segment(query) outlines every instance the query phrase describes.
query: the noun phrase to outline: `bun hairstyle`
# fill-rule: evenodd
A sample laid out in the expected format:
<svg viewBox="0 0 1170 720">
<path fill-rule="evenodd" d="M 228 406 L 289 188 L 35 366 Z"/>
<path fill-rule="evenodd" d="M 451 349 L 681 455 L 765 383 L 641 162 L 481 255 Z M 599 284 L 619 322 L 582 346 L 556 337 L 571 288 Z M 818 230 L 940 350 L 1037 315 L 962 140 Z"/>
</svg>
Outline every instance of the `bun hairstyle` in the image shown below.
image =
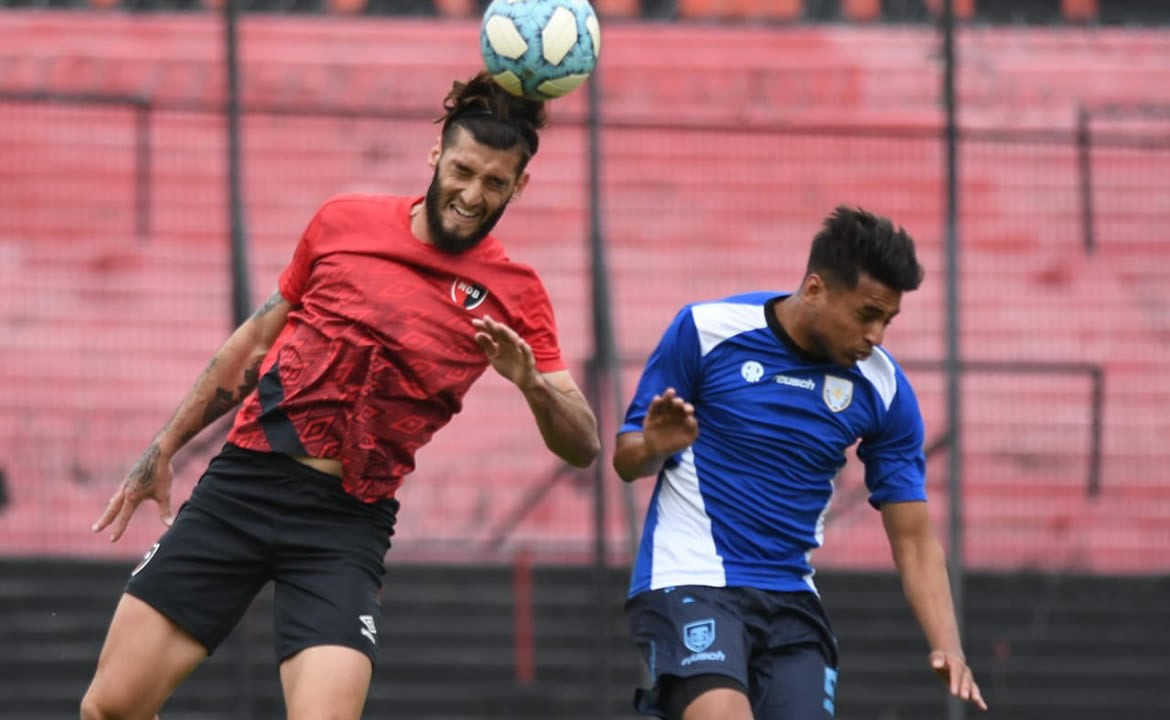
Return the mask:
<svg viewBox="0 0 1170 720">
<path fill-rule="evenodd" d="M 466 82 L 455 81 L 443 104 L 446 113 L 435 122 L 442 122 L 443 147 L 448 146 L 453 140 L 455 128 L 460 127 L 468 131 L 477 142 L 499 150 L 517 149 L 522 153 L 521 171 L 539 149 L 539 130 L 547 126 L 546 102 L 523 98 L 510 94 L 494 81 L 488 73 L 480 72 Z"/>
</svg>

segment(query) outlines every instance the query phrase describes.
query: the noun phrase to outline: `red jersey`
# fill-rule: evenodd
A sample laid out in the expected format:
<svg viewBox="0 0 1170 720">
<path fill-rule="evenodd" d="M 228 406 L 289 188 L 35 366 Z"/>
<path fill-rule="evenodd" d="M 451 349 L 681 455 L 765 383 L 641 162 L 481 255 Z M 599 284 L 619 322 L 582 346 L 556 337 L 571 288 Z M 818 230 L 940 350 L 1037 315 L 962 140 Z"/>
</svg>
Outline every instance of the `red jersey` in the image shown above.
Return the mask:
<svg viewBox="0 0 1170 720">
<path fill-rule="evenodd" d="M 423 198 L 345 195 L 327 201 L 311 220 L 278 284 L 281 294 L 291 305 L 288 322 L 264 360 L 257 391 L 249 395 L 237 415 L 227 441 L 248 449 L 341 460 L 345 490 L 367 503 L 393 497 L 405 475 L 414 469 L 414 454 L 461 409 L 463 396 L 490 363 L 475 341 L 471 318 L 489 315 L 511 327 L 531 346 L 539 372 L 563 370 L 552 308 L 544 286 L 531 268 L 508 260 L 500 243 L 490 235 L 463 254 L 447 254 L 416 239 L 410 229 L 410 209 Z"/>
</svg>

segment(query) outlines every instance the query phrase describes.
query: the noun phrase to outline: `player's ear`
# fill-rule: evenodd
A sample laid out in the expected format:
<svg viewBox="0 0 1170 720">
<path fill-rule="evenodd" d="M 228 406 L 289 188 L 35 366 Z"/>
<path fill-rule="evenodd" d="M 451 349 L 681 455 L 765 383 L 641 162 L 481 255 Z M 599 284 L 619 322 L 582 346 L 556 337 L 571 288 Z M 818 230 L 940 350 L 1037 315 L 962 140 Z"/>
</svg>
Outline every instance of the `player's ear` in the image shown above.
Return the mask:
<svg viewBox="0 0 1170 720">
<path fill-rule="evenodd" d="M 516 184 L 512 194 L 513 199 L 520 196 L 528 183 L 531 175 L 526 171 L 521 174 L 521 175 Z"/>
<path fill-rule="evenodd" d="M 435 143 L 428 154 L 427 163 L 430 168 L 435 168 L 442 151 L 442 137 L 440 136 L 436 139 Z"/>
<path fill-rule="evenodd" d="M 823 276 L 818 273 L 814 272 L 806 275 L 802 282 L 800 294 L 802 299 L 811 303 L 816 304 L 823 302 L 827 299 L 828 289 Z"/>
</svg>

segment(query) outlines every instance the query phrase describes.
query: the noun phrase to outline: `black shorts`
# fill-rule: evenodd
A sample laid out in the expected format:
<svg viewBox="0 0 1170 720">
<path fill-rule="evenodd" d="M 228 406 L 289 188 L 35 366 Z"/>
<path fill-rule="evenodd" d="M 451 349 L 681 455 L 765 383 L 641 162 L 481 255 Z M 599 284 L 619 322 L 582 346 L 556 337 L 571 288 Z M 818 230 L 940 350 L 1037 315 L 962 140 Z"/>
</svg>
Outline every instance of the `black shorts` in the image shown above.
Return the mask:
<svg viewBox="0 0 1170 720">
<path fill-rule="evenodd" d="M 661 695 L 664 684 L 668 690 L 680 688 L 680 681 L 701 675 L 721 675 L 736 681 L 726 686 L 745 688 L 756 720 L 813 720 L 833 717 L 838 664 L 837 642 L 817 596 L 811 592 L 778 592 L 744 588 L 718 588 L 698 586 L 683 586 L 640 593 L 626 604 L 631 633 L 647 664 L 654 688 L 637 692 L 634 705 L 641 714 L 672 719 L 665 709 L 675 705 Z"/>
<path fill-rule="evenodd" d="M 269 580 L 274 582 L 274 627 L 279 662 L 310 646 L 341 645 L 360 650 L 376 661 L 382 580 L 398 505 L 393 499 L 367 505 L 345 492 L 339 479 L 279 454 L 256 452 L 228 445 L 212 461 L 187 502 L 180 508 L 174 523 L 131 574 L 125 592 L 146 602 L 181 627 L 213 653 L 243 616 L 253 599 Z"/>
</svg>

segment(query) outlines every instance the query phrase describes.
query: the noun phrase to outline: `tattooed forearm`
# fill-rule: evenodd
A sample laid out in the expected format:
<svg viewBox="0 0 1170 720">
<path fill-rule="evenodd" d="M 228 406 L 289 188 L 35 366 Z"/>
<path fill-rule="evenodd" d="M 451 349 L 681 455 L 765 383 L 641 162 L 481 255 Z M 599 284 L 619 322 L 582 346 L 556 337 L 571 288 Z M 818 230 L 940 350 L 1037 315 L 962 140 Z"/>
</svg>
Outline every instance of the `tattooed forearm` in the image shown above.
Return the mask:
<svg viewBox="0 0 1170 720">
<path fill-rule="evenodd" d="M 254 312 L 252 316 L 253 319 L 262 317 L 272 311 L 283 299 L 282 295 L 279 291 L 275 291 L 266 301 L 263 305 Z"/>
<path fill-rule="evenodd" d="M 243 383 L 240 384 L 237 389 L 238 395 L 238 399 L 242 401 L 253 390 L 258 386 L 260 374 L 260 368 L 263 362 L 263 358 L 258 358 L 251 367 L 247 368 L 244 373 Z"/>
<path fill-rule="evenodd" d="M 232 391 L 221 388 L 215 388 L 215 395 L 206 406 L 202 419 L 204 428 L 209 425 L 236 405 L 237 399 L 235 395 Z"/>
</svg>

